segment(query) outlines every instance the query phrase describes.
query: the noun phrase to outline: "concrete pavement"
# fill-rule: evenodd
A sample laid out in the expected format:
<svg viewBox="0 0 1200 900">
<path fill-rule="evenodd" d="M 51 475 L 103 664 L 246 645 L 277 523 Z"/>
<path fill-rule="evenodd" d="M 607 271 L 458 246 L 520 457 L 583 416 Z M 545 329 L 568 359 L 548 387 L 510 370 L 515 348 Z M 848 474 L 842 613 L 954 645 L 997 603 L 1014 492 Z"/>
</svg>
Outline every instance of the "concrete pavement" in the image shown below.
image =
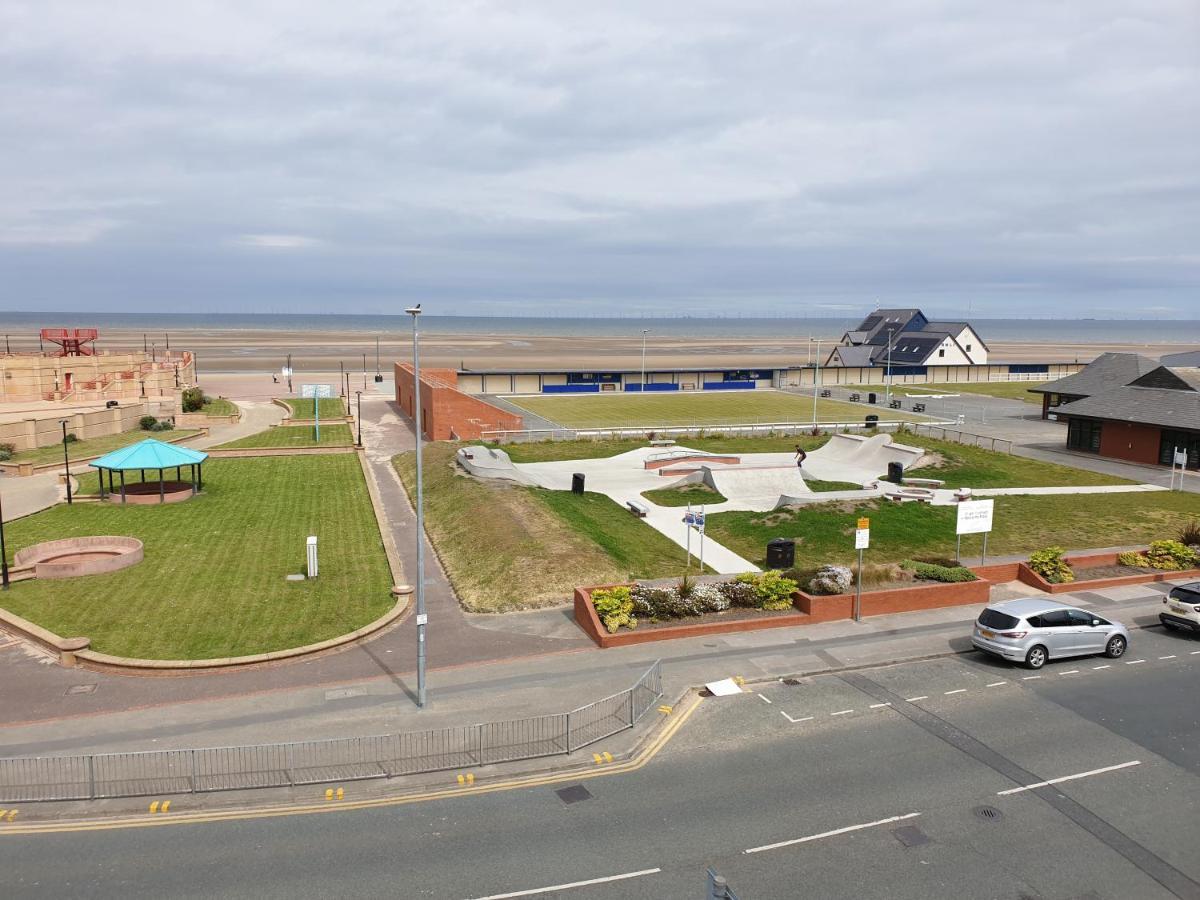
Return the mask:
<svg viewBox="0 0 1200 900">
<path fill-rule="evenodd" d="M 32 514 L 55 505 L 65 498 L 65 488 L 61 485 L 58 473 L 44 473 L 25 477 L 0 475 L 0 498 L 3 504 L 4 521 L 8 521 Z"/>
</svg>

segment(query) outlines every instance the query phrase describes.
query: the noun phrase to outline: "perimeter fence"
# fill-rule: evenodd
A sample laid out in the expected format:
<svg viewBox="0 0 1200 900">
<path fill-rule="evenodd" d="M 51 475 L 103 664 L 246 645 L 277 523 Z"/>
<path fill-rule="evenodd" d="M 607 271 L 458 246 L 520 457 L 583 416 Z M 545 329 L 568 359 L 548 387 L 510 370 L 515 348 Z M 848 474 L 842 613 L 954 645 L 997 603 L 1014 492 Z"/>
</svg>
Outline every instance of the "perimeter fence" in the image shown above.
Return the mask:
<svg viewBox="0 0 1200 900">
<path fill-rule="evenodd" d="M 736 424 L 712 423 L 699 423 L 692 425 L 662 425 L 540 429 L 483 431 L 480 440 L 496 444 L 530 442 L 623 439 L 675 439 L 689 437 L 781 436 L 860 431 L 893 431 L 914 423 L 897 421 L 881 421 L 868 423 L 864 420 L 851 422 L 801 421 L 740 423 Z M 937 424 L 951 425 L 956 423 L 948 420 Z M 871 408 L 863 407 L 869 413 Z"/>
<path fill-rule="evenodd" d="M 656 661 L 631 688 L 565 713 L 414 732 L 327 740 L 224 747 L 62 756 L 0 758 L 0 803 L 83 800 L 279 787 L 395 777 L 567 754 L 634 726 L 662 696 L 661 661 Z"/>
</svg>

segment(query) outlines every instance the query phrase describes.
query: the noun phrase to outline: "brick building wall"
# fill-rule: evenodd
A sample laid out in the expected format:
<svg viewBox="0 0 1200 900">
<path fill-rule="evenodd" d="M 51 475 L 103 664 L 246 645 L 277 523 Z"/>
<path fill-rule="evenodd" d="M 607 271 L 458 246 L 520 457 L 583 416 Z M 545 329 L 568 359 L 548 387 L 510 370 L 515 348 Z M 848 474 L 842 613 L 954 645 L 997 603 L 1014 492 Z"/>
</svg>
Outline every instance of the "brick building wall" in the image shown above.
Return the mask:
<svg viewBox="0 0 1200 900">
<path fill-rule="evenodd" d="M 423 369 L 421 373 L 420 396 L 423 435 L 429 440 L 479 439 L 485 431 L 518 430 L 522 428 L 521 418 L 474 396 L 463 393 L 457 386 L 457 374 L 454 370 L 442 368 Z M 413 369 L 410 363 L 395 363 L 394 370 L 396 400 L 402 411 L 412 419 L 414 415 Z"/>
</svg>

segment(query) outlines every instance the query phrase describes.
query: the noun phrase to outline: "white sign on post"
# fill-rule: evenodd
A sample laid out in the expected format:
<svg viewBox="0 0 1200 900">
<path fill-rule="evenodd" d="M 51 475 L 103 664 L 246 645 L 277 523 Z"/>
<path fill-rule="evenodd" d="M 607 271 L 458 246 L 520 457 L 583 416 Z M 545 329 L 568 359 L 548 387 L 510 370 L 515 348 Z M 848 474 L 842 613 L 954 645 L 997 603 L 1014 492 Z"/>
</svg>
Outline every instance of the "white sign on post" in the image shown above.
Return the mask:
<svg viewBox="0 0 1200 900">
<path fill-rule="evenodd" d="M 332 385 L 326 384 L 302 384 L 301 389 L 301 394 L 302 398 L 330 398 L 334 395 Z"/>
<path fill-rule="evenodd" d="M 314 578 L 318 576 L 318 538 L 315 536 L 308 536 L 306 543 L 307 569 L 307 574 L 309 578 Z"/>
<path fill-rule="evenodd" d="M 862 550 L 869 549 L 869 529 L 855 529 L 855 550 Z"/>
<path fill-rule="evenodd" d="M 957 507 L 957 535 L 985 533 L 992 531 L 994 502 L 991 498 L 986 500 L 964 501 L 959 503 Z"/>
<path fill-rule="evenodd" d="M 1186 468 L 1187 460 L 1187 455 L 1186 451 L 1180 450 L 1176 450 L 1174 456 L 1175 464 Z"/>
</svg>

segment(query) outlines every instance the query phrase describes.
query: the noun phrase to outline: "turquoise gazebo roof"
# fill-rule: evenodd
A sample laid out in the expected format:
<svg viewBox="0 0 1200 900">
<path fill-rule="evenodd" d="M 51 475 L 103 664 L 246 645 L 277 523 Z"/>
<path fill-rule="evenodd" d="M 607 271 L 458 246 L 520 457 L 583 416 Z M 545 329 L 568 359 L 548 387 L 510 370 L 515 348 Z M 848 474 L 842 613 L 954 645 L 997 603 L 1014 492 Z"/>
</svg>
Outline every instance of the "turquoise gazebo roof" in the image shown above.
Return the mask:
<svg viewBox="0 0 1200 900">
<path fill-rule="evenodd" d="M 164 469 L 201 463 L 209 457 L 206 453 L 152 439 L 146 439 L 135 444 L 116 450 L 89 463 L 92 468 L 116 470 Z"/>
</svg>

